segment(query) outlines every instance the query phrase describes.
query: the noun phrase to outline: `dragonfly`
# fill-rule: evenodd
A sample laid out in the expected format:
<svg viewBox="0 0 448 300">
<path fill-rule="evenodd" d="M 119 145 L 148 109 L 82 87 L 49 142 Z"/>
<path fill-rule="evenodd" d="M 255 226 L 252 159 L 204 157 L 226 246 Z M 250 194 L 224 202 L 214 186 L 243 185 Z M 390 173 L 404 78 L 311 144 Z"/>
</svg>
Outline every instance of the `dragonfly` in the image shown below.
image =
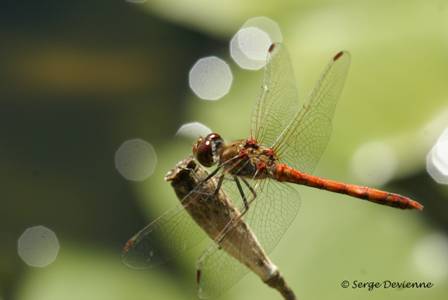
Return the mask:
<svg viewBox="0 0 448 300">
<path fill-rule="evenodd" d="M 312 175 L 328 144 L 332 130 L 332 120 L 347 77 L 351 59 L 349 52 L 341 51 L 334 55 L 323 71 L 315 86 L 303 103 L 299 97 L 294 73 L 288 51 L 283 43 L 274 43 L 269 47 L 261 90 L 252 113 L 250 131 L 247 138 L 234 141 L 227 142 L 217 133 L 211 133 L 204 137 L 199 137 L 192 149 L 194 157 L 203 166 L 215 169 L 189 193 L 201 193 L 201 186 L 211 179 L 216 180 L 216 191 L 207 196 L 211 199 L 223 188 L 238 208 L 240 213 L 227 223 L 217 235 L 213 236 L 213 241 L 198 261 L 197 279 L 200 289 L 213 297 L 219 295 L 240 280 L 249 270 L 221 249 L 221 247 L 241 218 L 252 229 L 266 253 L 270 253 L 280 240 L 298 213 L 301 201 L 300 194 L 292 185 L 302 185 L 342 194 L 374 203 L 397 208 L 423 210 L 423 205 L 409 197 L 373 188 L 340 182 Z M 139 267 L 141 262 L 146 266 L 153 266 L 163 262 L 197 245 L 205 235 L 201 233 L 201 224 L 193 221 L 185 207 L 188 203 L 185 196 L 176 207 L 168 211 L 140 231 L 127 242 L 124 248 L 124 259 L 130 266 Z M 167 241 L 163 250 L 157 249 L 157 242 L 160 237 Z M 142 258 L 137 265 L 132 263 L 135 256 Z"/>
</svg>

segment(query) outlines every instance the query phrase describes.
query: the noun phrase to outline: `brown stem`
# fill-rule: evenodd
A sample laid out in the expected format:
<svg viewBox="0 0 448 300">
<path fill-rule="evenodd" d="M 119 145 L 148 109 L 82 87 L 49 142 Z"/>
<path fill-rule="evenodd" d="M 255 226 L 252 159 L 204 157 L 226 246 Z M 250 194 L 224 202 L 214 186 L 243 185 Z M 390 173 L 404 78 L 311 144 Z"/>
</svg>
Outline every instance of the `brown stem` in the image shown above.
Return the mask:
<svg viewBox="0 0 448 300">
<path fill-rule="evenodd" d="M 294 293 L 289 287 L 282 276 L 279 271 L 276 271 L 269 279 L 264 282 L 270 286 L 270 287 L 274 288 L 280 292 L 285 300 L 295 300 L 297 299 Z"/>
</svg>

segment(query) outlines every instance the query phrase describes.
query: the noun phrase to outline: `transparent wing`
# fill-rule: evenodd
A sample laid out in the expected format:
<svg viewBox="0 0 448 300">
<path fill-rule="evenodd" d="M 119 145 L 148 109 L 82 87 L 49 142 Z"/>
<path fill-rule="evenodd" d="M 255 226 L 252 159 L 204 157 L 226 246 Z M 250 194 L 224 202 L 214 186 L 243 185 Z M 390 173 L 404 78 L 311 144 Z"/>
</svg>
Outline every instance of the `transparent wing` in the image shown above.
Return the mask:
<svg viewBox="0 0 448 300">
<path fill-rule="evenodd" d="M 336 105 L 342 91 L 347 75 L 350 63 L 350 53 L 343 51 L 337 54 L 326 67 L 319 80 L 302 109 L 298 111 L 293 120 L 280 135 L 272 147 L 281 161 L 301 171 L 312 173 L 321 157 L 329 141 L 332 129 L 332 121 Z"/>
<path fill-rule="evenodd" d="M 183 251 L 190 249 L 202 241 L 206 235 L 200 227 L 194 220 L 187 211 L 188 205 L 193 205 L 193 201 L 206 201 L 214 197 L 214 188 L 216 188 L 216 178 L 211 178 L 206 182 L 201 181 L 208 176 L 207 171 L 199 166 L 190 157 L 179 163 L 172 171 L 172 185 L 180 201 L 178 206 L 168 211 L 152 222 L 132 237 L 126 244 L 123 250 L 123 262 L 127 265 L 134 268 L 146 268 L 155 266 L 161 264 L 174 257 Z"/>
<path fill-rule="evenodd" d="M 299 210 L 301 201 L 299 193 L 293 188 L 287 184 L 279 183 L 273 180 L 267 179 L 258 185 L 254 185 L 255 181 L 250 181 L 251 186 L 255 186 L 257 197 L 251 204 L 247 213 L 243 218 L 246 223 L 254 233 L 266 253 L 270 253 L 278 243 L 294 219 Z M 200 270 L 199 294 L 200 298 L 216 297 L 223 293 L 240 280 L 249 270 L 242 262 L 231 256 L 214 243 L 210 247 L 199 261 L 198 266 Z M 236 188 L 233 181 L 223 187 L 227 195 L 242 209 L 241 195 Z M 240 245 L 233 245 L 237 249 L 242 249 L 246 239 L 242 238 Z M 244 186 L 243 189 L 245 195 L 251 195 L 250 190 Z"/>
<path fill-rule="evenodd" d="M 245 276 L 249 271 L 249 269 L 236 259 L 221 249 L 216 244 L 212 244 L 207 250 L 201 258 L 201 263 L 198 264 L 198 270 L 201 274 L 198 284 L 198 297 L 201 299 L 217 298 L 228 290 Z"/>
<path fill-rule="evenodd" d="M 280 133 L 291 121 L 299 108 L 299 103 L 298 94 L 295 77 L 289 55 L 285 46 L 281 43 L 277 43 L 272 45 L 268 54 L 261 91 L 256 103 L 252 114 L 251 135 L 261 144 L 271 146 L 274 142 Z"/>
<path fill-rule="evenodd" d="M 125 264 L 132 268 L 141 269 L 152 267 L 165 263 L 183 251 L 190 249 L 199 243 L 205 238 L 205 234 L 186 211 L 183 205 L 180 205 L 170 210 L 152 222 L 132 237 L 126 244 L 123 251 L 122 259 Z"/>
</svg>

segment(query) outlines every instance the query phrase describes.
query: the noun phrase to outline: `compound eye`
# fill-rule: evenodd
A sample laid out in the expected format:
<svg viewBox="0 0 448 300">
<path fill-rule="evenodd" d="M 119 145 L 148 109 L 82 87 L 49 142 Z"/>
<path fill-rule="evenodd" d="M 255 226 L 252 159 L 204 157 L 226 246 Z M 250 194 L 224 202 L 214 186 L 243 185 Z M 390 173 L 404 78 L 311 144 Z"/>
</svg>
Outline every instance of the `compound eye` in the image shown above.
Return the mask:
<svg viewBox="0 0 448 300">
<path fill-rule="evenodd" d="M 213 149 L 211 142 L 206 137 L 205 139 L 199 138 L 197 142 L 194 146 L 193 149 L 193 153 L 198 162 L 204 166 L 208 167 L 212 166 L 214 162 Z"/>
<path fill-rule="evenodd" d="M 206 136 L 206 140 L 212 140 L 221 139 L 220 135 L 216 133 L 211 133 Z"/>
<path fill-rule="evenodd" d="M 209 133 L 211 134 L 207 135 L 206 140 L 210 141 L 212 146 L 212 152 L 213 150 L 215 155 L 216 155 L 218 150 L 222 146 L 224 142 L 220 135 L 216 133 Z"/>
</svg>

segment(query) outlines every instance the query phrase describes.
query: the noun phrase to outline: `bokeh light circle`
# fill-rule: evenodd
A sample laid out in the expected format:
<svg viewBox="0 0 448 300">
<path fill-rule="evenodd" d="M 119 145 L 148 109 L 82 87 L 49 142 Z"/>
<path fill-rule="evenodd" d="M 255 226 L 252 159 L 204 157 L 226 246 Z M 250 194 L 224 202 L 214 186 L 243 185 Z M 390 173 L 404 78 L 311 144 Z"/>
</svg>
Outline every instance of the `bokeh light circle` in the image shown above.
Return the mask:
<svg viewBox="0 0 448 300">
<path fill-rule="evenodd" d="M 448 279 L 448 237 L 441 233 L 432 233 L 422 238 L 416 245 L 413 250 L 413 262 L 421 273 L 431 280 L 443 281 Z"/>
<path fill-rule="evenodd" d="M 250 59 L 244 54 L 239 45 L 239 42 L 238 33 L 233 36 L 230 42 L 230 54 L 232 58 L 239 66 L 240 67 L 247 70 L 258 70 L 262 68 L 266 63 L 266 59 L 262 60 L 256 60 Z"/>
<path fill-rule="evenodd" d="M 35 226 L 26 229 L 18 239 L 18 254 L 23 261 L 28 265 L 34 267 L 46 267 L 55 261 L 59 252 L 60 247 L 58 239 L 54 232 L 45 226 Z"/>
<path fill-rule="evenodd" d="M 269 35 L 270 39 L 273 43 L 281 42 L 283 41 L 283 37 L 279 26 L 275 21 L 267 17 L 263 16 L 257 16 L 259 17 L 254 17 L 249 19 L 243 24 L 241 28 L 254 27 L 258 28 L 265 32 Z"/>
<path fill-rule="evenodd" d="M 115 153 L 115 167 L 122 176 L 128 180 L 137 181 L 142 181 L 152 175 L 157 164 L 157 155 L 152 145 L 149 143 L 141 139 L 133 139 L 123 142 Z"/>
<path fill-rule="evenodd" d="M 392 179 L 396 171 L 398 162 L 395 152 L 388 144 L 377 141 L 369 142 L 360 146 L 355 152 L 351 160 L 351 171 L 354 176 L 366 184 L 377 186 L 380 186 L 385 184 Z"/>
<path fill-rule="evenodd" d="M 255 17 L 246 21 L 232 38 L 230 42 L 230 54 L 233 59 L 241 68 L 251 70 L 257 70 L 261 68 L 265 65 L 268 51 L 270 45 L 275 42 L 281 42 L 283 39 L 279 26 L 276 22 L 266 17 Z"/>
<path fill-rule="evenodd" d="M 272 42 L 268 34 L 260 29 L 256 27 L 248 27 L 240 30 L 237 35 L 238 41 L 238 45 L 244 55 L 249 59 L 254 60 L 265 61 L 267 56 L 268 50 Z"/>
<path fill-rule="evenodd" d="M 232 85 L 233 77 L 231 70 L 227 63 L 221 59 L 215 56 L 210 56 L 199 59 L 190 70 L 189 75 L 189 85 L 193 92 L 200 98 L 206 100 L 218 100 L 228 93 Z"/>
<path fill-rule="evenodd" d="M 448 184 L 448 128 L 444 130 L 444 131 L 439 138 L 428 154 L 426 160 L 426 167 L 427 171 L 430 175 L 437 183 L 444 184 Z"/>
<path fill-rule="evenodd" d="M 210 128 L 199 122 L 189 122 L 191 123 L 186 123 L 184 124 L 177 130 L 176 135 L 190 139 L 195 139 L 201 136 L 204 137 L 210 133 L 212 132 Z"/>
</svg>

